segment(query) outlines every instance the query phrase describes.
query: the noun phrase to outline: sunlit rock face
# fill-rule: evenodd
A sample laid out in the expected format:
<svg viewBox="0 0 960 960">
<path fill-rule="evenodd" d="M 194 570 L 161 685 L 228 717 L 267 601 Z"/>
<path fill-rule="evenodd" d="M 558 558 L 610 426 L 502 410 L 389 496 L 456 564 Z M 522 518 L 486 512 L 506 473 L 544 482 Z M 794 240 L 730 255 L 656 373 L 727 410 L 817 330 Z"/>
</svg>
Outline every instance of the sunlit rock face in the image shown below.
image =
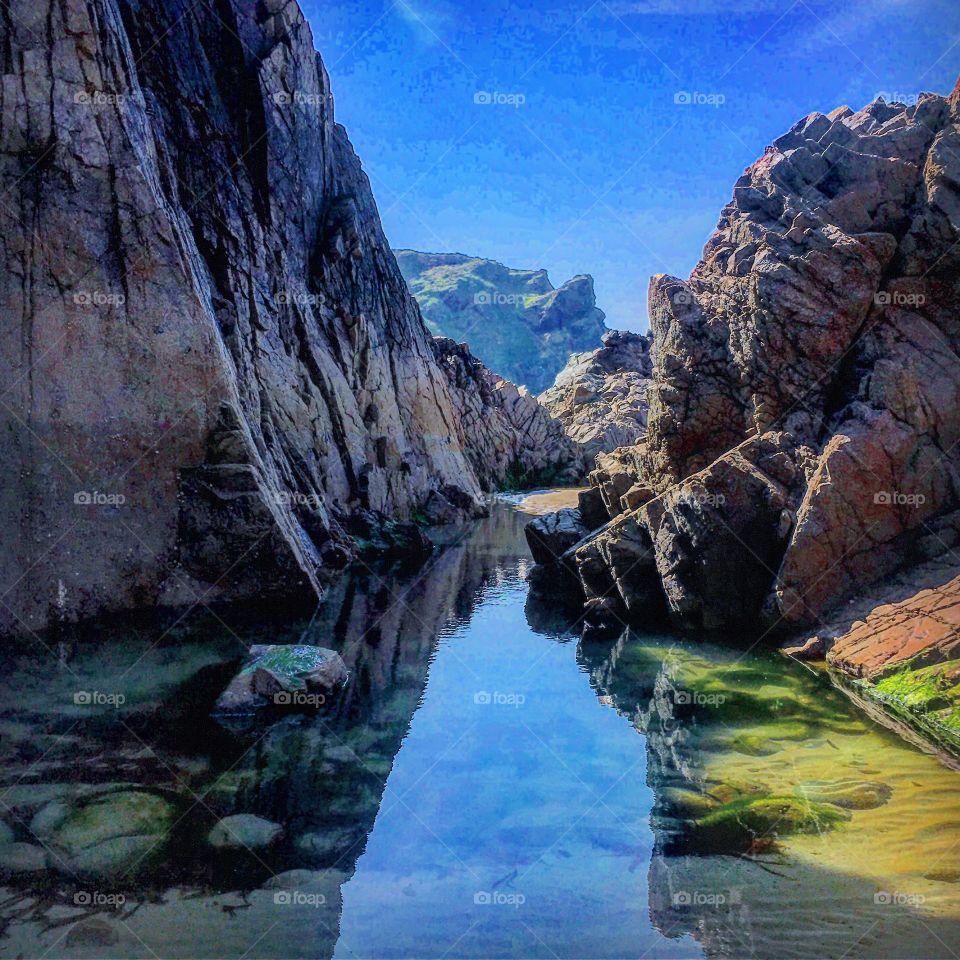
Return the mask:
<svg viewBox="0 0 960 960">
<path fill-rule="evenodd" d="M 595 574 L 598 561 L 608 567 L 606 582 L 627 607 L 651 577 L 662 586 L 671 613 L 684 626 L 723 628 L 761 620 L 795 629 L 814 623 L 866 585 L 915 560 L 915 545 L 926 524 L 957 509 L 960 459 L 960 362 L 957 355 L 960 296 L 960 151 L 960 93 L 947 97 L 924 94 L 914 106 L 877 101 L 857 113 L 844 107 L 828 115 L 811 114 L 774 143 L 741 177 L 700 262 L 686 281 L 660 275 L 650 282 L 653 368 L 646 439 L 634 447 L 601 456 L 593 480 L 614 523 L 581 549 L 579 560 Z M 646 532 L 655 563 L 618 562 L 620 537 L 636 527 Z"/>
<path fill-rule="evenodd" d="M 331 87 L 297 3 L 230 0 L 213 10 L 178 0 L 113 0 L 59 4 L 16 0 L 2 26 L 7 54 L 0 133 L 5 268 L 0 279 L 0 358 L 4 384 L 2 450 L 7 472 L 0 505 L 6 537 L 0 576 L 6 587 L 0 630 L 25 629 L 106 610 L 272 595 L 313 598 L 354 549 L 342 526 L 359 511 L 406 521 L 430 499 L 437 518 L 476 513 L 481 487 L 457 405 L 383 234 L 367 177 L 334 113 Z"/>
<path fill-rule="evenodd" d="M 647 393 L 652 373 L 649 337 L 624 331 L 608 331 L 603 338 L 603 345 L 592 351 L 572 355 L 552 386 L 539 396 L 540 401 L 564 426 L 569 436 L 583 445 L 591 466 L 599 453 L 609 453 L 619 447 L 634 445 L 645 436 L 648 412 Z"/>
</svg>

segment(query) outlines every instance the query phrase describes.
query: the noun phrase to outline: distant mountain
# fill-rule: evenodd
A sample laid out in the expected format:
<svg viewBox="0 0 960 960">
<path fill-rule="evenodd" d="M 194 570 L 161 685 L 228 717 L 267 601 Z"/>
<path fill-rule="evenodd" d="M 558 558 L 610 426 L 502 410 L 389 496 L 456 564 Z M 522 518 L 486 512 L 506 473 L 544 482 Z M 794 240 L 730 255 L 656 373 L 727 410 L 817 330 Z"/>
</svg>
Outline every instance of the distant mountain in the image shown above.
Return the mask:
<svg viewBox="0 0 960 960">
<path fill-rule="evenodd" d="M 580 274 L 554 289 L 545 270 L 529 271 L 512 269 L 494 261 L 457 254 L 433 254 L 401 249 L 395 252 L 402 274 L 419 305 L 428 327 L 435 334 L 468 343 L 472 351 L 489 369 L 537 394 L 549 387 L 572 353 L 596 349 L 605 331 L 604 312 L 597 308 L 592 277 Z"/>
</svg>

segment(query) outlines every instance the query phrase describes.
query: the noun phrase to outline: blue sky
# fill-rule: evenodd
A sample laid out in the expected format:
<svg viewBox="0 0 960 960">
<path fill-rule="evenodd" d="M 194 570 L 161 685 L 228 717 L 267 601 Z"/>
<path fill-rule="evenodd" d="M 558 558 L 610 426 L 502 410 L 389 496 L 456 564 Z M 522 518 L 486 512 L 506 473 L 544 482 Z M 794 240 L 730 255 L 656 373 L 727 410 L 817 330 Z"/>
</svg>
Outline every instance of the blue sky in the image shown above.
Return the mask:
<svg viewBox="0 0 960 960">
<path fill-rule="evenodd" d="M 960 72 L 960 4 L 955 0 L 730 0 L 579 0 L 472 0 L 461 4 L 442 0 L 302 0 L 332 80 L 337 110 L 370 176 L 388 237 L 394 246 L 484 256 L 521 268 L 547 268 L 555 285 L 577 273 L 592 273 L 609 326 L 645 330 L 648 277 L 662 271 L 685 277 L 696 262 L 736 179 L 770 141 L 807 113 L 847 104 L 857 110 L 881 91 L 908 97 L 925 90 L 950 92 Z M 682 91 L 701 103 L 675 103 Z"/>
</svg>

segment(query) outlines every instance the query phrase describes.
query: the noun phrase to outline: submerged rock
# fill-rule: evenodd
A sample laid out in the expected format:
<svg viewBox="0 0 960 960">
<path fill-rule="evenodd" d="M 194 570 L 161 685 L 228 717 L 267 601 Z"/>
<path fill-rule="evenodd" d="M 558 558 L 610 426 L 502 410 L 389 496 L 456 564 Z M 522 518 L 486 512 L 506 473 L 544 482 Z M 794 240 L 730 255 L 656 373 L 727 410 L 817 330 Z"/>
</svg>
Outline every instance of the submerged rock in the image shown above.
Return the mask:
<svg viewBox="0 0 960 960">
<path fill-rule="evenodd" d="M 40 872 L 48 868 L 49 862 L 47 851 L 38 845 L 20 842 L 11 842 L 0 845 L 0 875 L 9 876 L 15 876 Z"/>
<path fill-rule="evenodd" d="M 888 802 L 892 794 L 892 788 L 885 783 L 873 781 L 840 780 L 838 781 L 813 781 L 799 785 L 795 792 L 804 799 L 817 803 L 828 803 L 845 809 L 856 810 L 874 809 Z"/>
<path fill-rule="evenodd" d="M 223 818 L 212 828 L 207 838 L 209 844 L 215 848 L 225 850 L 258 850 L 266 848 L 277 842 L 283 834 L 282 826 L 252 814 L 238 814 Z"/>
<path fill-rule="evenodd" d="M 830 804 L 818 803 L 795 797 L 766 796 L 742 798 L 729 802 L 698 820 L 685 839 L 692 849 L 702 853 L 734 853 L 773 846 L 779 838 L 797 834 L 823 833 L 833 829 L 851 818 L 848 812 Z"/>
<path fill-rule="evenodd" d="M 67 873 L 95 878 L 120 876 L 135 873 L 150 866 L 164 854 L 177 816 L 177 809 L 173 803 L 155 794 L 137 790 L 122 790 L 80 801 L 50 837 L 49 844 L 57 855 L 52 858 L 52 866 Z"/>
<path fill-rule="evenodd" d="M 214 716 L 252 715 L 264 709 L 314 711 L 326 706 L 330 698 L 336 695 L 348 678 L 347 668 L 339 654 L 331 650 L 311 645 L 254 645 L 249 648 L 247 662 L 221 695 L 214 708 Z"/>
</svg>

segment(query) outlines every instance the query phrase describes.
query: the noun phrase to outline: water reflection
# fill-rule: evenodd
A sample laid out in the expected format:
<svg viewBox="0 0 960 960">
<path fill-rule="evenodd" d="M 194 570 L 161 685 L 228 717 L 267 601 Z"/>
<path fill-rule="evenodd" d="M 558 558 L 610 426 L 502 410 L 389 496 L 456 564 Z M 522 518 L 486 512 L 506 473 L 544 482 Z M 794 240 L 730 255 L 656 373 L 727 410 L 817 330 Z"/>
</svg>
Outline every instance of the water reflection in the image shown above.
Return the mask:
<svg viewBox="0 0 960 960">
<path fill-rule="evenodd" d="M 960 806 L 955 773 L 862 718 L 829 683 L 775 657 L 628 633 L 602 641 L 581 639 L 576 609 L 565 608 L 563 590 L 529 593 L 522 516 L 506 504 L 464 536 L 458 533 L 420 569 L 361 570 L 341 581 L 311 620 L 198 610 L 180 622 L 101 624 L 84 636 L 4 649 L 0 666 L 0 817 L 11 833 L 1 842 L 0 953 L 13 956 L 168 957 L 533 957 L 948 956 L 958 938 Z M 248 729 L 225 727 L 210 718 L 210 709 L 251 643 L 306 642 L 338 650 L 351 672 L 343 697 L 325 711 Z M 254 850 L 215 851 L 205 838 L 220 817 L 249 814 L 283 827 L 280 842 Z"/>
</svg>

